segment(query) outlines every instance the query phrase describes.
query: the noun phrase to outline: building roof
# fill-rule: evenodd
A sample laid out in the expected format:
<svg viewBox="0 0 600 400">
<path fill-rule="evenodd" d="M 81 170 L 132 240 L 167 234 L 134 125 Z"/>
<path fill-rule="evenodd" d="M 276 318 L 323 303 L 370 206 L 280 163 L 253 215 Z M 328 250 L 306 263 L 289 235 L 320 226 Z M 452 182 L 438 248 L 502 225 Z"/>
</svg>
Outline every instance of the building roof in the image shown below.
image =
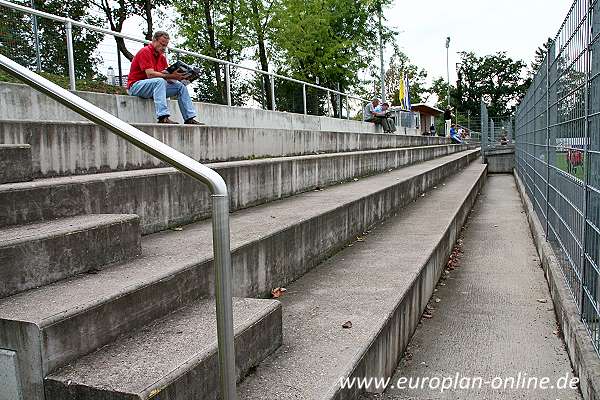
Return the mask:
<svg viewBox="0 0 600 400">
<path fill-rule="evenodd" d="M 444 111 L 432 106 L 430 106 L 424 103 L 416 103 L 411 106 L 411 110 L 430 115 L 436 116 L 442 114 L 443 114 Z"/>
</svg>

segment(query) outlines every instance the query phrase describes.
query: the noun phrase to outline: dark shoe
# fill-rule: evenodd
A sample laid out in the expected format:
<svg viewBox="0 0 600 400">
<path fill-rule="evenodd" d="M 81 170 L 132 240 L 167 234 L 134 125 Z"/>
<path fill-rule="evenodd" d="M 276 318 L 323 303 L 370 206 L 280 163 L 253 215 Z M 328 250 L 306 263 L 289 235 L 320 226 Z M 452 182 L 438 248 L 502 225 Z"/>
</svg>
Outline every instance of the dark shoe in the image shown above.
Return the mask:
<svg viewBox="0 0 600 400">
<path fill-rule="evenodd" d="M 184 124 L 195 125 L 204 125 L 206 124 L 197 121 L 193 118 L 192 118 L 185 120 Z"/>
<path fill-rule="evenodd" d="M 178 124 L 178 123 L 169 119 L 168 116 L 158 117 L 158 123 L 169 124 Z"/>
</svg>

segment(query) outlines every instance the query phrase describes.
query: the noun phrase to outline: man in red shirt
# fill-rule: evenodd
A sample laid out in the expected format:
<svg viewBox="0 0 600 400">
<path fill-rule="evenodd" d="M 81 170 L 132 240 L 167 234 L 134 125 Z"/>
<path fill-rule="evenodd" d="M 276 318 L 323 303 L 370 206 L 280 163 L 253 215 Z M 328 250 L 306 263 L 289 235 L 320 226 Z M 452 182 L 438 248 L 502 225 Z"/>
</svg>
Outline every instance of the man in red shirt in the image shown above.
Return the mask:
<svg viewBox="0 0 600 400">
<path fill-rule="evenodd" d="M 169 42 L 169 35 L 163 31 L 158 31 L 154 33 L 152 42 L 140 50 L 133 59 L 128 77 L 127 89 L 130 95 L 154 99 L 156 114 L 159 123 L 177 124 L 169 119 L 170 113 L 167 97 L 177 96 L 180 109 L 186 124 L 203 125 L 194 119 L 196 115 L 196 111 L 185 85 L 180 82 L 184 78 L 184 74 L 178 72 L 168 73 L 164 70 L 169 66 L 164 54 Z"/>
</svg>

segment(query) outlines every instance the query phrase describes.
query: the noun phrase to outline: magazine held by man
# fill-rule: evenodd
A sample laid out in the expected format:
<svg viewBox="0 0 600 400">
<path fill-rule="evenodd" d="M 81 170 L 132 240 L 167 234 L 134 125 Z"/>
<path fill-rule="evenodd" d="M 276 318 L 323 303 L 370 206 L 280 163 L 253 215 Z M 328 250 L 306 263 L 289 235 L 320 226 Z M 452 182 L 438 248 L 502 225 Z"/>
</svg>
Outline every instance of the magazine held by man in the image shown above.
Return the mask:
<svg viewBox="0 0 600 400">
<path fill-rule="evenodd" d="M 185 85 L 187 85 L 195 80 L 199 77 L 201 72 L 199 68 L 190 66 L 182 61 L 176 61 L 175 63 L 169 66 L 166 70 L 169 73 L 173 73 L 176 71 L 185 74 L 184 79 L 180 81 Z"/>
</svg>

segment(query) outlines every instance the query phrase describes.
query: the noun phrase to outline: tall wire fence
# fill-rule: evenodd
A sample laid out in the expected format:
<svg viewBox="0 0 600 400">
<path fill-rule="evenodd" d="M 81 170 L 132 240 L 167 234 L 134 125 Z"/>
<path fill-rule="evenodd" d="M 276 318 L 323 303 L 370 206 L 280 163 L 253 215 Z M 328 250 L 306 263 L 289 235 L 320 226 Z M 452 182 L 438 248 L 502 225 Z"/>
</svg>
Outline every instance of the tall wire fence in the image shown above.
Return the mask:
<svg viewBox="0 0 600 400">
<path fill-rule="evenodd" d="M 546 58 L 535 75 L 531 86 L 516 111 L 516 170 L 544 228 L 547 240 L 551 243 L 559 256 L 563 274 L 596 350 L 600 355 L 600 292 L 599 288 L 600 230 L 600 24 L 600 2 L 596 0 L 575 0 L 556 36 L 549 44 Z"/>
</svg>

